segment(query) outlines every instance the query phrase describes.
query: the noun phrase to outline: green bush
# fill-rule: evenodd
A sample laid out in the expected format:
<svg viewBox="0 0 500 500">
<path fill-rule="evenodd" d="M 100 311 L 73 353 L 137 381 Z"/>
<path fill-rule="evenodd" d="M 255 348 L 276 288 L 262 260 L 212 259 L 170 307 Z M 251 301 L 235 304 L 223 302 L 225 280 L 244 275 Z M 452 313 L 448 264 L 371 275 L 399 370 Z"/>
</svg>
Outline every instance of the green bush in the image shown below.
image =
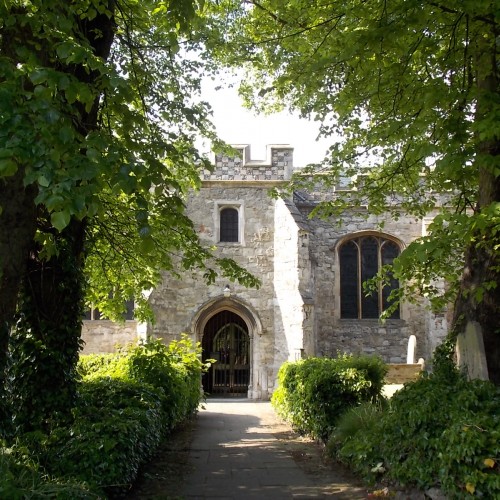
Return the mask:
<svg viewBox="0 0 500 500">
<path fill-rule="evenodd" d="M 54 429 L 50 435 L 45 438 L 40 456 L 46 468 L 54 475 L 92 483 L 110 493 L 119 491 L 129 485 L 134 481 L 141 464 L 151 457 L 165 435 L 166 417 L 162 410 L 164 396 L 161 391 L 147 384 L 106 378 L 99 380 L 85 383 L 81 389 L 81 405 L 74 410 L 75 416 L 73 424 L 67 427 Z"/>
<path fill-rule="evenodd" d="M 278 414 L 290 423 L 297 431 L 308 434 L 318 439 L 326 440 L 333 430 L 340 415 L 348 408 L 364 401 L 374 401 L 381 396 L 384 378 L 387 371 L 386 366 L 378 357 L 342 355 L 335 359 L 325 358 L 311 358 L 295 362 L 284 363 L 278 373 L 278 387 L 272 397 L 272 403 Z"/>
<path fill-rule="evenodd" d="M 106 377 L 117 378 L 124 378 L 126 375 L 126 369 L 125 364 L 127 351 L 122 351 L 118 353 L 81 355 L 77 367 L 78 375 L 85 380 L 89 380 Z"/>
<path fill-rule="evenodd" d="M 500 498 L 500 389 L 489 382 L 469 381 L 448 365 L 442 370 L 439 366 L 435 373 L 405 386 L 393 396 L 388 410 L 378 419 L 371 420 L 363 430 L 329 447 L 332 453 L 370 480 L 380 479 L 380 475 L 404 485 L 413 485 L 422 488 L 438 485 L 452 498 L 466 498 L 474 495 L 486 498 Z"/>
<path fill-rule="evenodd" d="M 65 426 L 54 425 L 47 433 L 40 431 L 24 434 L 12 448 L 17 456 L 25 455 L 34 458 L 46 475 L 57 478 L 65 478 L 73 484 L 90 485 L 88 496 L 119 495 L 135 480 L 140 465 L 150 458 L 168 432 L 195 412 L 203 395 L 200 388 L 201 374 L 205 367 L 201 361 L 199 344 L 195 345 L 184 335 L 181 340 L 167 346 L 158 340 L 127 349 L 117 354 L 82 356 L 78 369 L 81 379 L 78 392 L 78 403 L 72 410 L 73 420 Z M 4 488 L 18 488 L 10 478 L 0 484 Z"/>
<path fill-rule="evenodd" d="M 161 388 L 165 396 L 164 410 L 167 416 L 167 425 L 173 427 L 190 415 L 195 412 L 199 404 L 201 395 L 201 374 L 204 367 L 197 352 L 191 349 L 191 341 L 185 336 L 179 341 L 174 341 L 168 347 L 160 341 L 155 341 L 133 349 L 129 353 L 127 357 L 127 375 L 131 379 L 141 383 L 151 384 Z"/>
<path fill-rule="evenodd" d="M 195 412 L 199 404 L 201 396 L 201 373 L 207 368 L 201 361 L 199 344 L 195 346 L 187 336 L 183 335 L 179 341 L 173 341 L 167 346 L 159 339 L 137 346 L 131 346 L 117 354 L 94 355 L 82 356 L 79 366 L 79 372 L 83 379 L 88 381 L 107 377 L 149 384 L 161 390 L 164 395 L 164 411 L 168 415 L 167 424 L 172 428 L 189 415 Z"/>
<path fill-rule="evenodd" d="M 329 438 L 327 446 L 327 450 L 334 450 L 340 443 L 344 443 L 355 436 L 359 432 L 373 427 L 383 414 L 383 410 L 387 403 L 367 401 L 346 410 L 337 420 L 335 428 Z"/>
<path fill-rule="evenodd" d="M 97 494 L 90 489 L 87 484 L 69 480 L 63 480 L 50 477 L 37 462 L 30 458 L 26 449 L 22 447 L 7 448 L 0 445 L 0 498 L 12 500 L 24 500 L 30 498 L 56 498 L 61 500 L 86 499 L 98 498 Z"/>
</svg>

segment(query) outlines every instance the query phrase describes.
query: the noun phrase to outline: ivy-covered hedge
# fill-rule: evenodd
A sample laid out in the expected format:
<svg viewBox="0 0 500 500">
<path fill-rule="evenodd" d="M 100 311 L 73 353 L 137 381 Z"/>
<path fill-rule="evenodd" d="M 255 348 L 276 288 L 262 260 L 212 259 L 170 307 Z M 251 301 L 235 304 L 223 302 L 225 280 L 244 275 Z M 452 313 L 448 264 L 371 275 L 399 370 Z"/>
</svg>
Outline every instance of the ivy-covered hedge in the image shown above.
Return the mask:
<svg viewBox="0 0 500 500">
<path fill-rule="evenodd" d="M 348 408 L 361 402 L 375 400 L 380 397 L 387 368 L 380 358 L 369 356 L 341 355 L 337 358 L 310 358 L 294 362 L 287 362 L 282 365 L 278 374 L 278 386 L 272 397 L 272 404 L 279 415 L 290 423 L 297 431 L 308 434 L 318 439 L 326 440 L 331 433 L 339 416 Z"/>
<path fill-rule="evenodd" d="M 185 336 L 181 341 L 165 346 L 160 340 L 131 348 L 118 354 L 82 356 L 79 367 L 82 379 L 79 384 L 78 403 L 73 409 L 73 420 L 69 425 L 59 426 L 55 424 L 49 433 L 36 432 L 19 436 L 9 459 L 0 464 L 0 474 L 11 479 L 0 483 L 0 491 L 23 491 L 11 472 L 28 456 L 30 461 L 37 464 L 39 482 L 46 489 L 48 481 L 54 484 L 62 482 L 56 478 L 65 478 L 66 485 L 56 497 L 66 499 L 64 491 L 73 491 L 67 498 L 78 498 L 74 491 L 85 491 L 88 499 L 90 489 L 98 495 L 103 492 L 108 496 L 115 496 L 126 490 L 136 478 L 140 465 L 150 458 L 168 432 L 195 412 L 202 396 L 200 385 L 201 374 L 205 367 L 200 360 L 200 345 L 194 346 Z"/>
<path fill-rule="evenodd" d="M 348 433 L 339 441 L 335 442 L 335 433 L 329 446 L 331 454 L 371 481 L 391 481 L 405 485 L 411 485 L 424 489 L 433 486 L 439 486 L 447 496 L 455 499 L 476 497 L 489 498 L 500 498 L 500 389 L 489 382 L 481 381 L 469 381 L 454 369 L 438 371 L 407 385 L 393 396 L 387 409 L 378 409 L 376 418 L 365 418 L 357 431 Z"/>
</svg>

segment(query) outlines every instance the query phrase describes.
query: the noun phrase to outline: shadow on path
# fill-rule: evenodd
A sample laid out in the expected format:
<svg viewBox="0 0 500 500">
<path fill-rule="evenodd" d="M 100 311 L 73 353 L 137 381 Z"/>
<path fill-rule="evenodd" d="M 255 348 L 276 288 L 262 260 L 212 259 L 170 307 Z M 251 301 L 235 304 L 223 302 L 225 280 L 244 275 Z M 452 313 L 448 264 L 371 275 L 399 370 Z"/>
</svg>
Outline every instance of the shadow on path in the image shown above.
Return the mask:
<svg viewBox="0 0 500 500">
<path fill-rule="evenodd" d="M 366 490 L 344 469 L 337 465 L 327 463 L 323 460 L 321 448 L 310 440 L 302 438 L 291 431 L 290 427 L 277 418 L 269 402 L 257 402 L 244 399 L 211 399 L 199 413 L 196 419 L 178 432 L 163 447 L 149 466 L 145 468 L 138 482 L 127 498 L 132 499 L 258 499 L 275 499 L 335 497 L 341 499 L 366 499 Z"/>
</svg>

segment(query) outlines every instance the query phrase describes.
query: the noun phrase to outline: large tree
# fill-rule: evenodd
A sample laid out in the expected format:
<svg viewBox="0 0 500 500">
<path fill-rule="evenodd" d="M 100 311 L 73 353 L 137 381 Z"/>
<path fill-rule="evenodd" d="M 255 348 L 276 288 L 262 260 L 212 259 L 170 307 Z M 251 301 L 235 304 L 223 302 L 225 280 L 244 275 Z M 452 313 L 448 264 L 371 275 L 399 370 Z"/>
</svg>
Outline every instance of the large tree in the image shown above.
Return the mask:
<svg viewBox="0 0 500 500">
<path fill-rule="evenodd" d="M 193 226 L 184 215 L 184 195 L 199 184 L 199 170 L 209 165 L 194 146 L 199 135 L 215 140 L 207 105 L 199 99 L 200 77 L 206 65 L 188 51 L 195 48 L 203 27 L 202 1 L 108 0 L 5 0 L 0 3 L 0 393 L 5 389 L 4 377 L 11 331 L 15 331 L 11 344 L 13 367 L 8 380 L 17 384 L 9 402 L 21 427 L 40 426 L 55 412 L 68 412 L 75 394 L 74 369 L 77 358 L 86 279 L 85 258 L 93 255 L 87 270 L 107 277 L 108 290 L 100 295 L 116 300 L 109 307 L 111 314 L 120 312 L 116 301 L 140 292 L 158 282 L 160 267 L 173 269 L 178 261 L 182 266 L 207 268 L 207 279 L 213 280 L 217 269 L 248 284 L 256 284 L 250 275 L 225 259 L 210 261 L 211 252 L 200 244 Z M 128 261 L 128 286 L 117 287 Z M 106 258 L 96 265 L 95 252 Z M 2 404 L 0 414 L 8 408 Z"/>
<path fill-rule="evenodd" d="M 228 64 L 243 67 L 247 73 L 240 90 L 250 105 L 264 111 L 286 106 L 320 121 L 322 135 L 333 138 L 330 154 L 323 164 L 309 167 L 292 181 L 291 190 L 303 188 L 308 172 L 315 183 L 321 180 L 328 189 L 337 185 L 340 177 L 353 179 L 348 197 L 336 193 L 332 201 L 321 204 L 314 214 L 327 216 L 341 213 L 346 206 L 369 204 L 371 211 L 392 213 L 396 218 L 403 211 L 421 218 L 437 207 L 442 211 L 430 225 L 428 234 L 405 250 L 395 266 L 396 276 L 404 281 L 404 288 L 410 298 L 425 294 L 438 306 L 455 299 L 454 335 L 463 332 L 472 325 L 484 338 L 490 379 L 500 384 L 500 334 L 498 323 L 500 308 L 500 122 L 499 61 L 500 9 L 498 3 L 490 0 L 348 0 L 344 1 L 274 0 L 250 0 L 243 2 L 227 0 L 218 3 L 213 33 L 206 46 Z M 435 285 L 435 279 L 444 278 L 449 285 L 443 294 Z"/>
</svg>

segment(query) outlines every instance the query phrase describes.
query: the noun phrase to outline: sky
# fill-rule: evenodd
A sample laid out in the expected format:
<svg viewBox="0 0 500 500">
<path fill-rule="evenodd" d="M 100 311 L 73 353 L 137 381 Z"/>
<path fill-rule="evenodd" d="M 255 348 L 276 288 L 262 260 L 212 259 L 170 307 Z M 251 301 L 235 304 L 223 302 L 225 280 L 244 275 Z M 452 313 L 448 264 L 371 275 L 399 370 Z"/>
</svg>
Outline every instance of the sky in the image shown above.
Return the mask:
<svg viewBox="0 0 500 500">
<path fill-rule="evenodd" d="M 220 138 L 230 144 L 251 144 L 251 160 L 266 160 L 266 144 L 288 144 L 294 148 L 294 167 L 302 167 L 309 163 L 319 162 L 323 159 L 330 142 L 326 140 L 317 141 L 319 126 L 317 122 L 305 120 L 285 112 L 269 115 L 258 115 L 244 108 L 235 88 L 226 88 L 219 90 L 215 90 L 215 83 L 209 81 L 203 83 L 203 99 L 210 103 L 213 109 L 213 120 Z"/>
</svg>

